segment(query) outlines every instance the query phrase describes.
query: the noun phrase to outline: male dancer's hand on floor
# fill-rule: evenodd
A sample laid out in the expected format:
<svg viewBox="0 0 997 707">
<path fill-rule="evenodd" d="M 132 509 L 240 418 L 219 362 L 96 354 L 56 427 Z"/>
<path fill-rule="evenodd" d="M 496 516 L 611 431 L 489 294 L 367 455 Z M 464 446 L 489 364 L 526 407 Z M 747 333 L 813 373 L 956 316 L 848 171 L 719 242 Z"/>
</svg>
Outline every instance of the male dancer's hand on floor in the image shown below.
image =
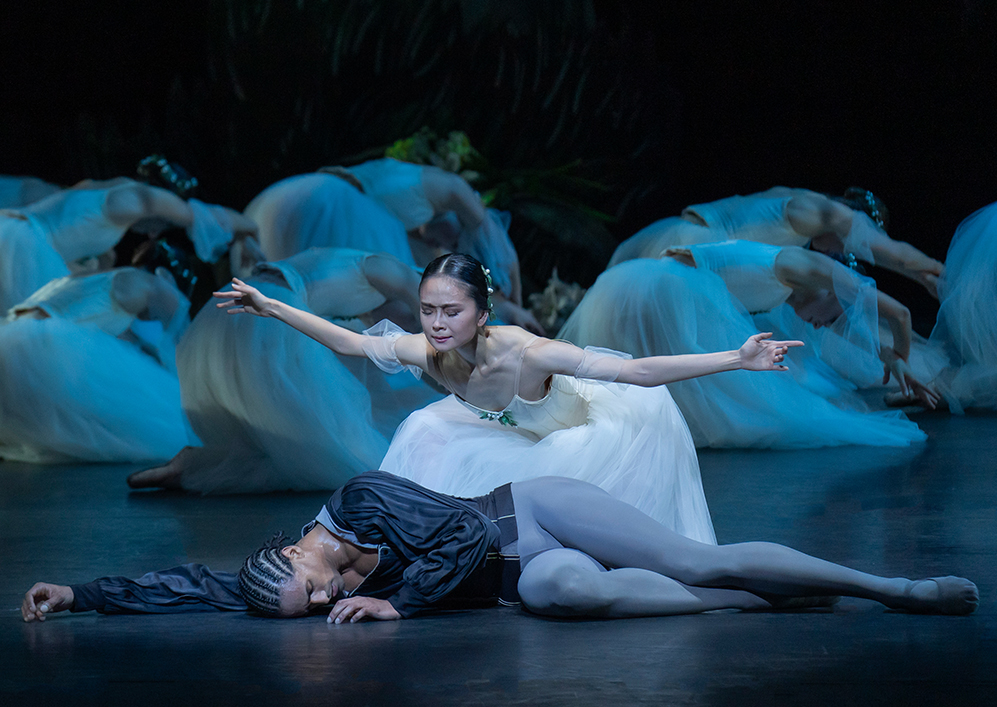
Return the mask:
<svg viewBox="0 0 997 707">
<path fill-rule="evenodd" d="M 75 598 L 72 589 L 68 586 L 50 584 L 39 582 L 31 587 L 25 595 L 21 607 L 22 615 L 24 622 L 45 621 L 46 614 L 54 613 L 70 609 L 73 605 Z"/>
<path fill-rule="evenodd" d="M 388 601 L 370 597 L 356 596 L 338 601 L 333 607 L 328 618 L 328 623 L 353 623 L 363 619 L 386 620 L 397 620 L 403 618 Z"/>
</svg>

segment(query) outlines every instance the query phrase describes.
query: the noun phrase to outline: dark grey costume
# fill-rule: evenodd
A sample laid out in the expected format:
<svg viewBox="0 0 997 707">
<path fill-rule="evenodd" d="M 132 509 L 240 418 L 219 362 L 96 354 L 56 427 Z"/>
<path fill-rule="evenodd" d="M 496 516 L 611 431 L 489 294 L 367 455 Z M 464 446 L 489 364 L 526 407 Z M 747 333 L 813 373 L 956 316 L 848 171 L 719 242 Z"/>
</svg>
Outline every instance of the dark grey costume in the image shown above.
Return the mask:
<svg viewBox="0 0 997 707">
<path fill-rule="evenodd" d="M 499 553 L 516 541 L 516 522 L 509 484 L 479 498 L 463 499 L 437 493 L 386 472 L 372 471 L 357 476 L 335 492 L 308 530 L 317 522 L 360 547 L 377 550 L 379 557 L 377 567 L 352 594 L 386 599 L 405 619 L 427 610 L 447 607 L 454 600 L 497 600 L 507 603 L 517 602 L 516 585 L 519 574 L 519 557 Z M 71 586 L 75 596 L 73 612 L 93 610 L 103 613 L 166 613 L 248 609 L 239 592 L 237 574 L 213 571 L 201 564 L 190 564 L 147 574 L 136 580 L 123 577 L 105 577 L 86 584 Z"/>
</svg>

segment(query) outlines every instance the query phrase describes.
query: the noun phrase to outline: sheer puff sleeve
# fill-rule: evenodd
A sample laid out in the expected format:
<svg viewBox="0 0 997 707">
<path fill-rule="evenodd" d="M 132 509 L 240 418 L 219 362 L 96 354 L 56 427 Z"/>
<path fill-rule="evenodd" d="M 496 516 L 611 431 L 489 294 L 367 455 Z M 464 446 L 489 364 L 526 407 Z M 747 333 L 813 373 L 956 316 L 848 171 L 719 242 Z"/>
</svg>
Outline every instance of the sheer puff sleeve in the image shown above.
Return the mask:
<svg viewBox="0 0 997 707">
<path fill-rule="evenodd" d="M 419 367 L 401 363 L 396 355 L 395 346 L 398 339 L 402 336 L 410 334 L 386 318 L 370 328 L 363 331 L 364 338 L 362 344 L 363 351 L 374 364 L 383 371 L 390 374 L 394 374 L 407 370 L 420 379 L 423 372 Z"/>
<path fill-rule="evenodd" d="M 611 383 L 618 379 L 624 362 L 633 358 L 630 354 L 620 352 L 610 349 L 590 346 L 584 349 L 582 358 L 573 374 L 574 378 L 580 378 Z"/>
</svg>

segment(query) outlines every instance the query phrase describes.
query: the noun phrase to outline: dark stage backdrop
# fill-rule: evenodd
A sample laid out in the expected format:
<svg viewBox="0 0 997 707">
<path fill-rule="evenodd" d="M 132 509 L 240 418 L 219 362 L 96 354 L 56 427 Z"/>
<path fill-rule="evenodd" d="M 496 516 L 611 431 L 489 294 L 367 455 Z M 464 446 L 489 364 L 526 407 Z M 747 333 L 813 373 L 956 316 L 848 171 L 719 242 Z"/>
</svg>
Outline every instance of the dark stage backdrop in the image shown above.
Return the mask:
<svg viewBox="0 0 997 707">
<path fill-rule="evenodd" d="M 529 284 L 538 285 L 554 265 L 567 277 L 591 284 L 614 242 L 690 203 L 786 184 L 836 193 L 853 184 L 872 189 L 890 205 L 893 233 L 940 259 L 959 220 L 997 198 L 994 78 L 997 73 L 997 14 L 985 0 L 941 0 L 926 4 L 839 1 L 673 2 L 621 3 L 593 0 L 429 0 L 422 2 L 371 0 L 174 0 L 162 3 L 98 0 L 88 3 L 6 3 L 0 29 L 0 173 L 35 175 L 62 183 L 131 172 L 138 158 L 157 150 L 184 164 L 202 180 L 201 197 L 240 208 L 264 186 L 284 176 L 373 154 L 426 125 L 438 132 L 463 129 L 485 157 L 493 179 L 504 183 Z M 929 328 L 934 309 L 925 294 L 876 272 L 884 287 L 912 305 L 919 329 Z"/>
</svg>

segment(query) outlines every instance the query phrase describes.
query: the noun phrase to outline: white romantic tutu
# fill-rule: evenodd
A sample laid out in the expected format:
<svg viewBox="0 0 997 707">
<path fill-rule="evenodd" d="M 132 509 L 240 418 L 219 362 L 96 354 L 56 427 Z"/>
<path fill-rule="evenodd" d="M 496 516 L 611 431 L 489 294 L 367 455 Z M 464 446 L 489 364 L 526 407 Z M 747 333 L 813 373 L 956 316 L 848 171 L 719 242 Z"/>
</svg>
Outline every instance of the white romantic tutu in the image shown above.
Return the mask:
<svg viewBox="0 0 997 707">
<path fill-rule="evenodd" d="M 182 479 L 184 488 L 205 493 L 263 492 L 273 490 L 335 489 L 357 473 L 376 468 L 388 446 L 387 438 L 373 426 L 369 393 L 329 349 L 281 322 L 245 314 L 231 315 L 210 305 L 201 310 L 177 348 L 177 364 L 183 391 L 183 406 L 204 446 L 198 451 L 189 451 Z M 273 282 L 255 279 L 251 282 L 266 295 L 307 311 L 307 307 L 298 294 Z"/>
<path fill-rule="evenodd" d="M 417 378 L 408 372 L 396 375 L 387 374 L 366 358 L 336 355 L 339 360 L 363 386 L 369 395 L 373 425 L 387 440 L 391 439 L 397 429 L 412 412 L 423 408 L 442 399 L 445 395 L 430 385 L 428 377 Z M 350 328 L 361 329 L 364 325 L 358 322 L 356 326 Z M 334 321 L 341 326 L 348 323 L 340 321 Z"/>
<path fill-rule="evenodd" d="M 843 390 L 849 385 L 827 366 L 812 387 L 824 386 L 837 405 L 802 385 L 788 372 L 729 371 L 667 385 L 683 413 L 698 446 L 731 447 L 797 448 L 858 444 L 902 446 L 925 439 L 925 434 L 899 412 L 870 413 L 859 398 Z M 603 346 L 624 351 L 637 357 L 715 352 L 739 348 L 748 337 L 758 332 L 747 312 L 733 299 L 717 274 L 666 258 L 662 260 L 641 259 L 624 262 L 603 273 L 567 321 L 559 336 L 581 346 Z M 790 349 L 787 366 L 797 368 L 800 349 Z"/>
<path fill-rule="evenodd" d="M 413 480 L 436 491 L 465 497 L 483 494 L 500 485 L 549 474 L 591 482 L 677 532 L 701 542 L 716 543 L 702 486 L 695 448 L 682 416 L 665 387 L 649 389 L 554 376 L 550 393 L 544 400 L 532 403 L 516 398 L 506 411 L 520 426 L 513 427 L 482 417 L 451 396 L 413 413 L 398 430 L 380 468 Z M 554 429 L 544 436 L 531 432 L 540 428 Z"/>
<path fill-rule="evenodd" d="M 280 260 L 313 247 L 333 247 L 348 248 L 375 253 L 389 253 L 411 267 L 415 265 L 407 234 L 401 222 L 376 202 L 338 176 L 316 173 L 295 176 L 273 184 L 255 197 L 245 210 L 245 214 L 259 225 L 259 240 L 264 253 L 272 260 Z"/>
<path fill-rule="evenodd" d="M 971 407 L 997 409 L 997 202 L 978 210 L 963 221 L 954 234 L 945 262 L 945 271 L 939 287 L 941 303 L 935 327 L 930 337 L 930 343 L 943 349 L 951 361 L 952 367 L 942 373 L 936 381 L 940 390 L 955 413 Z"/>
<path fill-rule="evenodd" d="M 58 318 L 38 319 L 23 317 L 0 325 L 0 458 L 45 463 L 69 461 L 120 462 L 167 460 L 188 444 L 195 443 L 181 409 L 179 381 L 152 358 L 131 345 L 100 330 L 89 328 Z"/>
<path fill-rule="evenodd" d="M 70 271 L 62 258 L 51 243 L 45 230 L 37 220 L 14 212 L 0 211 L 0 318 L 11 307 L 21 302 L 51 280 L 68 275 Z"/>
</svg>

